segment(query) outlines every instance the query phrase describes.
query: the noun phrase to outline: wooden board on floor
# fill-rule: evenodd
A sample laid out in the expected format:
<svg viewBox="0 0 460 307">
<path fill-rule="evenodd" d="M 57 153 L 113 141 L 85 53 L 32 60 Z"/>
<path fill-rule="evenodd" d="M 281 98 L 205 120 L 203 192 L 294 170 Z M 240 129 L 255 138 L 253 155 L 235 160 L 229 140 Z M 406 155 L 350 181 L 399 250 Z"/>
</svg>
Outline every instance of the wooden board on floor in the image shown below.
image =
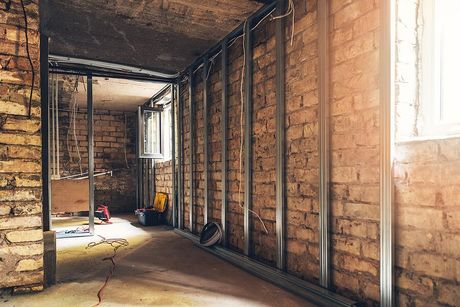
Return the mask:
<svg viewBox="0 0 460 307">
<path fill-rule="evenodd" d="M 62 213 L 64 212 L 69 213 L 80 212 L 89 210 L 89 184 L 88 179 L 76 180 L 52 180 L 51 185 L 51 197 L 52 213 Z"/>
</svg>

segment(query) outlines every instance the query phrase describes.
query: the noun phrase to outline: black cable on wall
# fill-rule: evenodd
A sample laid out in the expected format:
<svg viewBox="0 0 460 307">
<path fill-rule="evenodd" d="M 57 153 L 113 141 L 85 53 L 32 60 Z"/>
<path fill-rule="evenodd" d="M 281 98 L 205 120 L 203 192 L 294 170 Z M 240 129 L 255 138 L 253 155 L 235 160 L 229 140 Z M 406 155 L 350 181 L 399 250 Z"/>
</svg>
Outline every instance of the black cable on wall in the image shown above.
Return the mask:
<svg viewBox="0 0 460 307">
<path fill-rule="evenodd" d="M 32 72 L 31 90 L 30 91 L 28 109 L 28 117 L 31 118 L 32 103 L 32 99 L 34 87 L 35 77 L 35 72 L 32 60 L 30 54 L 29 48 L 28 27 L 28 20 L 24 2 L 23 0 L 20 0 L 24 18 L 25 29 L 24 27 L 25 34 L 26 44 L 26 50 L 27 56 Z M 8 7 L 8 2 L 6 2 L 6 6 Z M 11 5 L 11 1 L 9 1 L 9 5 Z M 2 0 L 2 2 L 4 1 L 6 0 Z"/>
</svg>

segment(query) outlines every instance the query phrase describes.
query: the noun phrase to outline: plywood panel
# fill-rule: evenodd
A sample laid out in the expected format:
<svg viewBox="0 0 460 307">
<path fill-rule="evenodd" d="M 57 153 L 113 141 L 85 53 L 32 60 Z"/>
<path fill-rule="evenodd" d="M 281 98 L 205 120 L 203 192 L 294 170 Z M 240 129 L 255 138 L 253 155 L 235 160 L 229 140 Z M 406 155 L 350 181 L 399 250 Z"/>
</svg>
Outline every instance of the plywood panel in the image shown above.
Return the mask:
<svg viewBox="0 0 460 307">
<path fill-rule="evenodd" d="M 87 178 L 82 180 L 52 180 L 51 186 L 52 202 L 52 213 L 71 212 L 89 211 L 89 183 Z"/>
</svg>

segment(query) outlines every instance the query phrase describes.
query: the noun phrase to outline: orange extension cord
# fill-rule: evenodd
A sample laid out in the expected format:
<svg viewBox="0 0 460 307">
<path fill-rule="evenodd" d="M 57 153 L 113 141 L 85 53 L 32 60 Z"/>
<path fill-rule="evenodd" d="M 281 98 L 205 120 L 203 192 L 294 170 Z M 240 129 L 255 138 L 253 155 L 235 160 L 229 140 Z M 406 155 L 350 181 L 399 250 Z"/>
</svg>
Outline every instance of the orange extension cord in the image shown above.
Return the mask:
<svg viewBox="0 0 460 307">
<path fill-rule="evenodd" d="M 103 291 L 107 285 L 113 274 L 116 267 L 115 258 L 117 254 L 117 250 L 121 247 L 126 247 L 130 244 L 126 239 L 122 238 L 107 239 L 99 235 L 103 239 L 98 242 L 90 242 L 86 248 L 91 248 L 103 244 L 107 244 L 113 247 L 113 256 L 103 258 L 102 261 L 110 260 L 112 264 L 104 283 L 97 293 L 98 300 L 97 304 L 93 305 L 93 307 L 100 305 L 103 299 Z"/>
</svg>

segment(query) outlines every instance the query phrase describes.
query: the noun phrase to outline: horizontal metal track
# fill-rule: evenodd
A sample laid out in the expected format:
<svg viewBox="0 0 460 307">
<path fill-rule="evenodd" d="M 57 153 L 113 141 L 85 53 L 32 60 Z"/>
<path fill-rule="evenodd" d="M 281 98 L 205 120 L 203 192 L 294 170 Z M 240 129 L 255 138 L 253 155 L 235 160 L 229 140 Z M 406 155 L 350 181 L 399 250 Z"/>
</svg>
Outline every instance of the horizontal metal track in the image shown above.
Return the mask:
<svg viewBox="0 0 460 307">
<path fill-rule="evenodd" d="M 49 68 L 51 73 L 63 73 L 77 75 L 85 75 L 90 73 L 94 76 L 101 77 L 107 77 L 149 81 L 174 83 L 178 76 L 178 74 L 171 75 L 140 68 L 119 64 L 107 62 L 62 56 L 58 55 L 49 55 Z"/>
<path fill-rule="evenodd" d="M 174 229 L 177 234 L 189 239 L 203 249 L 214 254 L 219 257 L 263 279 L 294 293 L 319 306 L 358 306 L 358 303 L 319 286 L 315 285 L 286 273 L 266 265 L 248 257 L 219 246 L 211 247 L 204 247 L 200 245 L 198 236 L 182 230 Z"/>
</svg>

